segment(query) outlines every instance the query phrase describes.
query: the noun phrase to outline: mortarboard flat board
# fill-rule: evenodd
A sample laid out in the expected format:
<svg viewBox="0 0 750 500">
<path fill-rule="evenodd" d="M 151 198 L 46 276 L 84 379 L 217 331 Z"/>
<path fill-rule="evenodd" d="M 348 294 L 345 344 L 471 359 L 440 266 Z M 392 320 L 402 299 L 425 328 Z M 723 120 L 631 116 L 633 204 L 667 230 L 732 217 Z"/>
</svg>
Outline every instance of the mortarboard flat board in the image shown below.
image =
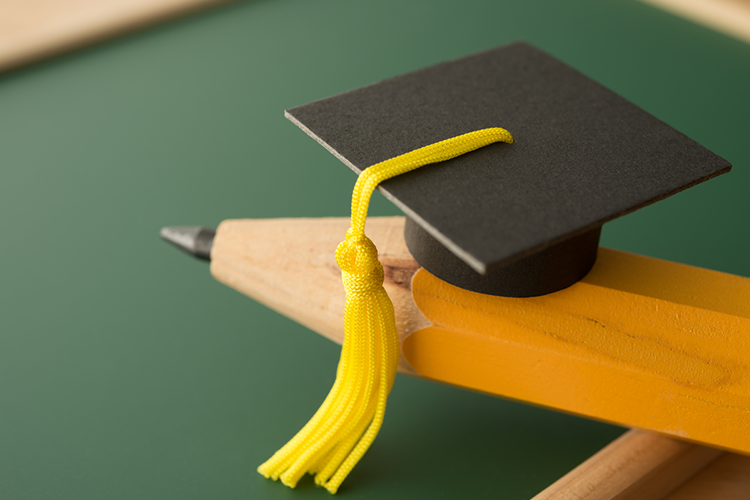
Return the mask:
<svg viewBox="0 0 750 500">
<path fill-rule="evenodd" d="M 427 68 L 288 110 L 285 115 L 357 173 L 369 166 L 429 144 L 483 128 L 504 127 L 514 136 L 515 144 L 496 143 L 448 161 L 424 167 L 383 182 L 378 189 L 407 215 L 406 241 L 415 259 L 427 270 L 449 283 L 477 292 L 518 297 L 541 295 L 563 289 L 584 277 L 595 261 L 601 227 L 604 223 L 730 170 L 729 162 L 574 69 L 526 43 L 519 42 Z"/>
</svg>

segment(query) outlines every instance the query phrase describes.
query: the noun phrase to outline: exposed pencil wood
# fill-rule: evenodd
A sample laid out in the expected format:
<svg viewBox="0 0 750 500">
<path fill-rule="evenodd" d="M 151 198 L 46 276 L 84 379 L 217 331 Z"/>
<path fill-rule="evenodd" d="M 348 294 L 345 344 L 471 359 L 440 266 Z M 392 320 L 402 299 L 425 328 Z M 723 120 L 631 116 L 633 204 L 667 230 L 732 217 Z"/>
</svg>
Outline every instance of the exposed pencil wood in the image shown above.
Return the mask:
<svg viewBox="0 0 750 500">
<path fill-rule="evenodd" d="M 725 453 L 719 450 L 683 442 L 632 429 L 604 448 L 552 485 L 536 496 L 532 500 L 659 500 L 678 488 L 700 471 Z"/>
<path fill-rule="evenodd" d="M 596 266 L 583 281 L 554 294 L 526 299 L 495 297 L 463 291 L 431 276 L 412 260 L 402 239 L 402 218 L 368 219 L 368 233 L 379 248 L 387 273 L 386 287 L 395 304 L 402 343 L 402 369 L 430 379 L 591 417 L 750 454 L 750 279 L 601 248 Z M 340 343 L 343 335 L 344 292 L 332 253 L 348 226 L 348 219 L 290 219 L 263 221 L 228 221 L 219 226 L 212 253 L 212 273 L 218 279 Z"/>
<path fill-rule="evenodd" d="M 343 323 L 345 296 L 340 270 L 335 260 L 334 253 L 337 246 L 344 238 L 349 225 L 349 218 L 301 219 L 226 220 L 218 227 L 211 254 L 211 273 L 218 280 L 338 343 L 343 343 L 344 333 Z M 403 239 L 404 218 L 400 217 L 370 217 L 367 222 L 367 234 L 377 246 L 380 259 L 384 266 L 386 290 L 394 304 L 397 330 L 401 339 L 413 332 L 429 326 L 429 322 L 419 311 L 413 301 L 411 291 L 411 280 L 419 266 L 412 258 Z M 415 375 L 401 355 L 399 371 Z"/>
<path fill-rule="evenodd" d="M 228 0 L 31 0 L 0 0 L 0 71 L 14 67 L 107 38 L 203 7 L 221 3 Z"/>
<path fill-rule="evenodd" d="M 676 14 L 730 35 L 750 43 L 750 0 L 640 0 Z"/>
</svg>

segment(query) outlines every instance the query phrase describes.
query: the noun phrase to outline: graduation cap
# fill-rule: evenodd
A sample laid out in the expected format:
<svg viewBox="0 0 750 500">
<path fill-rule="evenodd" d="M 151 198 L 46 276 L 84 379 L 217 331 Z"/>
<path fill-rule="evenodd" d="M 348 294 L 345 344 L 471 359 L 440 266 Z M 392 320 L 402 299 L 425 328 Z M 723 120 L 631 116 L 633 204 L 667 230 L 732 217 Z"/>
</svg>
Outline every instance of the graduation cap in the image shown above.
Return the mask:
<svg viewBox="0 0 750 500">
<path fill-rule="evenodd" d="M 732 165 L 674 129 L 571 68 L 526 43 L 516 43 L 390 79 L 286 111 L 286 116 L 360 175 L 354 190 L 351 228 L 336 253 L 347 293 L 344 346 L 334 387 L 317 413 L 291 441 L 257 469 L 260 473 L 294 487 L 305 472 L 316 474 L 315 482 L 334 493 L 371 444 L 382 423 L 386 400 L 396 373 L 398 345 L 393 308 L 383 288 L 383 270 L 374 247 L 363 232 L 369 197 L 376 184 L 383 194 L 407 214 L 405 238 L 412 255 L 426 270 L 448 282 L 474 292 L 521 297 L 544 295 L 567 287 L 584 277 L 595 262 L 602 224 L 729 170 Z"/>
<path fill-rule="evenodd" d="M 427 68 L 288 110 L 286 116 L 358 174 L 369 166 L 423 146 L 485 127 L 504 127 L 516 138 L 513 145 L 497 143 L 462 156 L 389 179 L 377 188 L 407 215 L 405 238 L 413 257 L 428 271 L 447 282 L 472 291 L 503 296 L 524 297 L 547 294 L 567 287 L 584 277 L 594 264 L 602 224 L 730 170 L 729 162 L 579 72 L 527 43 L 519 42 Z"/>
</svg>

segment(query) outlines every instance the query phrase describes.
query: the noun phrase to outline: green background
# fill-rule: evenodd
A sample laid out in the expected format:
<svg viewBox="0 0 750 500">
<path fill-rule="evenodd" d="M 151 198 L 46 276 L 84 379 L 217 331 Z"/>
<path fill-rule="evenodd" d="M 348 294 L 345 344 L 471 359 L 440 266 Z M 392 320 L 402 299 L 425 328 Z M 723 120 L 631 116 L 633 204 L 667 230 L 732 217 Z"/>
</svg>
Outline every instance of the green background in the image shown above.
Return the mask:
<svg viewBox="0 0 750 500">
<path fill-rule="evenodd" d="M 208 266 L 174 250 L 157 237 L 162 225 L 216 225 L 225 218 L 346 216 L 355 175 L 283 118 L 282 110 L 391 76 L 522 38 L 591 76 L 734 163 L 733 172 L 605 226 L 603 245 L 749 276 L 750 151 L 747 120 L 750 115 L 750 46 L 634 1 L 338 1 L 266 0 L 231 4 L 0 76 L 0 446 L 0 499 L 165 499 L 330 498 L 306 479 L 295 492 L 259 476 L 254 469 L 307 421 L 332 385 L 339 347 L 211 279 Z M 381 435 L 339 492 L 346 498 L 530 498 L 622 432 L 620 428 L 399 376 Z M 370 213 L 378 215 L 397 213 L 378 195 Z"/>
</svg>

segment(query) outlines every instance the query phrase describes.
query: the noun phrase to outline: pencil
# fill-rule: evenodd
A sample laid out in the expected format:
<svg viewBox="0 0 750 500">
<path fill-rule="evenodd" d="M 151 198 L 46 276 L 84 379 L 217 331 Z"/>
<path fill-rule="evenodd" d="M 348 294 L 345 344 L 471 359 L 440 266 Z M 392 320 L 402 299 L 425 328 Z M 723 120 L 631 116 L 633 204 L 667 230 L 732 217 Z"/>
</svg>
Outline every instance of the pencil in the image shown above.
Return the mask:
<svg viewBox="0 0 750 500">
<path fill-rule="evenodd" d="M 460 290 L 430 275 L 412 258 L 403 239 L 403 217 L 369 218 L 367 232 L 379 249 L 385 272 L 385 286 L 394 304 L 401 345 L 399 370 L 403 373 L 619 424 L 746 454 L 750 452 L 750 380 L 747 376 L 750 351 L 750 279 L 602 248 L 593 269 L 582 281 L 562 291 L 540 297 L 524 298 L 497 297 Z M 225 221 L 218 227 L 210 252 L 212 275 L 218 280 L 341 344 L 343 336 L 344 292 L 332 253 L 348 227 L 348 218 Z"/>
</svg>

